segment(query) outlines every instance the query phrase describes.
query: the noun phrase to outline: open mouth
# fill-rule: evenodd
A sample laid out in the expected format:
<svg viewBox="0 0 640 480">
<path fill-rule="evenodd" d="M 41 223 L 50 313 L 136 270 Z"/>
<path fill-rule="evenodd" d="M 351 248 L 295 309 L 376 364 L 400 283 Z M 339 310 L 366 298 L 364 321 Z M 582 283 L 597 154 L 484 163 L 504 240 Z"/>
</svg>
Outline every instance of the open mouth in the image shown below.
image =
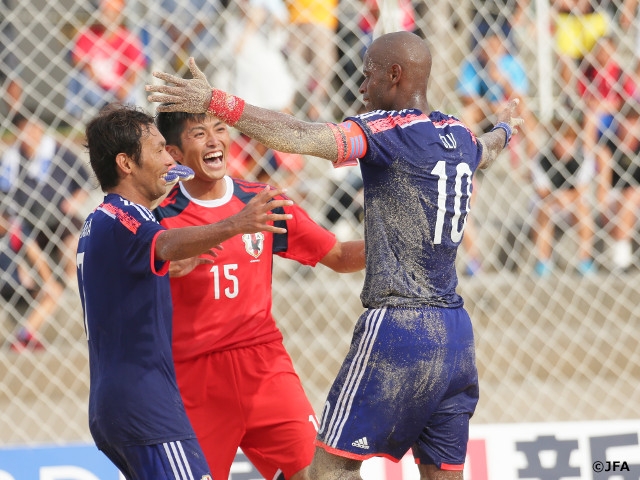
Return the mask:
<svg viewBox="0 0 640 480">
<path fill-rule="evenodd" d="M 222 152 L 220 151 L 216 151 L 218 152 L 213 152 L 208 154 L 204 156 L 204 160 L 205 164 L 212 166 L 218 165 L 222 164 L 223 156 Z"/>
</svg>

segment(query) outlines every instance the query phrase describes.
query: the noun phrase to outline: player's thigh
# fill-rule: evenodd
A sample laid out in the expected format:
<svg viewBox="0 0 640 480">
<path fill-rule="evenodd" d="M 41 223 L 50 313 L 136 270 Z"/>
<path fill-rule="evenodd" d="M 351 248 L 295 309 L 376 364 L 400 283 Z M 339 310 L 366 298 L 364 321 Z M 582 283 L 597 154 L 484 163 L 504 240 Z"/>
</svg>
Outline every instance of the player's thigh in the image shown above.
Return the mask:
<svg viewBox="0 0 640 480">
<path fill-rule="evenodd" d="M 369 309 L 358 320 L 349 352 L 331 389 L 324 407 L 318 439 L 319 444 L 329 452 L 354 459 L 363 459 L 371 455 L 393 457 L 399 460 L 416 442 L 430 422 L 431 416 L 441 408 L 441 400 L 459 391 L 467 392 L 468 401 L 452 410 L 452 416 L 465 412 L 468 418 L 473 412 L 477 402 L 478 392 L 473 335 L 470 319 L 464 309 L 411 308 Z M 438 462 L 458 461 L 454 458 L 434 459 Z"/>
<path fill-rule="evenodd" d="M 299 378 L 295 372 L 289 356 L 281 343 L 277 342 L 251 349 L 253 358 L 246 360 L 254 365 L 253 371 L 260 371 L 261 375 L 247 382 L 244 386 L 247 399 L 251 398 L 251 405 L 246 410 L 246 431 L 240 446 L 245 454 L 266 478 L 273 478 L 277 471 L 284 472 L 285 478 L 289 478 L 309 465 L 313 457 L 317 423 L 315 413 L 303 389 Z"/>
<path fill-rule="evenodd" d="M 227 478 L 245 430 L 244 414 L 241 394 L 237 387 L 243 374 L 237 370 L 233 351 L 225 351 L 201 355 L 183 362 L 175 362 L 176 374 L 180 391 L 187 414 L 215 477 Z"/>
<path fill-rule="evenodd" d="M 211 480 L 210 471 L 198 442 L 194 438 L 185 440 L 149 445 L 137 445 L 103 449 L 104 452 L 120 470 L 128 480 L 184 480 L 182 479 Z"/>
</svg>

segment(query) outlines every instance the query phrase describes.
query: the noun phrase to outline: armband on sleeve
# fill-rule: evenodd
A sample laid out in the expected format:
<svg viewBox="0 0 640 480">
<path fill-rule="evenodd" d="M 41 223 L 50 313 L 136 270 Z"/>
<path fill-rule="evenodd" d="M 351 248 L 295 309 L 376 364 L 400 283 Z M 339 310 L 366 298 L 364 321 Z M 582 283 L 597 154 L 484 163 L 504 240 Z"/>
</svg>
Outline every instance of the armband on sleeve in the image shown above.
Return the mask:
<svg viewBox="0 0 640 480">
<path fill-rule="evenodd" d="M 358 164 L 358 159 L 363 157 L 367 151 L 367 142 L 365 134 L 359 125 L 352 121 L 348 120 L 339 124 L 329 123 L 327 124 L 334 135 L 336 142 L 338 153 L 338 158 L 333 164 L 334 168 L 346 166 L 353 166 Z"/>
</svg>

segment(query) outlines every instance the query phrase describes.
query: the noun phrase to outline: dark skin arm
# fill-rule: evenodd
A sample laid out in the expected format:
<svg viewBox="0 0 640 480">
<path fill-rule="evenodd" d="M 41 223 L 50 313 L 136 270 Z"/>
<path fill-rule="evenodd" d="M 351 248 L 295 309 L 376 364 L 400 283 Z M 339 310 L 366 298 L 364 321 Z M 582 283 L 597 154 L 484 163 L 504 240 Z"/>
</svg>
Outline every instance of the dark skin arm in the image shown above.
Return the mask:
<svg viewBox="0 0 640 480">
<path fill-rule="evenodd" d="M 290 115 L 257 107 L 246 103 L 242 114 L 234 127 L 268 147 L 278 151 L 311 155 L 335 162 L 338 157 L 336 141 L 331 130 L 326 123 L 315 123 L 302 121 Z M 189 63 L 193 79 L 185 79 L 161 72 L 154 72 L 154 76 L 168 83 L 170 85 L 146 85 L 147 92 L 158 92 L 148 96 L 148 101 L 164 103 L 156 108 L 160 112 L 182 111 L 194 113 L 203 113 L 207 111 L 211 97 L 212 88 L 191 57 Z M 500 129 L 481 135 L 478 139 L 483 145 L 483 157 L 478 168 L 485 169 L 493 163 L 504 147 L 506 133 Z M 516 98 L 509 101 L 507 105 L 498 115 L 498 122 L 505 122 L 511 126 L 513 134 L 517 134 L 517 127 L 523 123 L 522 119 L 513 116 L 520 100 Z"/>
<path fill-rule="evenodd" d="M 496 129 L 479 136 L 478 139 L 483 145 L 483 152 L 481 161 L 479 165 L 479 169 L 485 169 L 491 166 L 500 153 L 505 148 L 506 132 L 502 129 Z M 498 122 L 504 122 L 511 126 L 514 136 L 517 132 L 517 127 L 523 124 L 522 118 L 514 118 L 513 115 L 519 103 L 519 99 L 516 98 L 509 101 L 505 108 L 498 114 Z"/>
</svg>

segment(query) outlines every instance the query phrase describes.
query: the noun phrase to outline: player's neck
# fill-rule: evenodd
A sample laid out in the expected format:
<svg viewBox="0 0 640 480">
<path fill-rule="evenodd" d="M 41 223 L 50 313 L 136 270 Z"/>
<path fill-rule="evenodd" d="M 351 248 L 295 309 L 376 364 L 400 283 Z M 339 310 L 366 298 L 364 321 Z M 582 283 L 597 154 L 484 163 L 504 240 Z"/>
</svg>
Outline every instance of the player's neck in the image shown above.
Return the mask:
<svg viewBox="0 0 640 480">
<path fill-rule="evenodd" d="M 182 184 L 191 197 L 200 200 L 215 200 L 224 197 L 227 187 L 225 177 L 215 180 L 202 181 L 196 178 Z"/>
</svg>

